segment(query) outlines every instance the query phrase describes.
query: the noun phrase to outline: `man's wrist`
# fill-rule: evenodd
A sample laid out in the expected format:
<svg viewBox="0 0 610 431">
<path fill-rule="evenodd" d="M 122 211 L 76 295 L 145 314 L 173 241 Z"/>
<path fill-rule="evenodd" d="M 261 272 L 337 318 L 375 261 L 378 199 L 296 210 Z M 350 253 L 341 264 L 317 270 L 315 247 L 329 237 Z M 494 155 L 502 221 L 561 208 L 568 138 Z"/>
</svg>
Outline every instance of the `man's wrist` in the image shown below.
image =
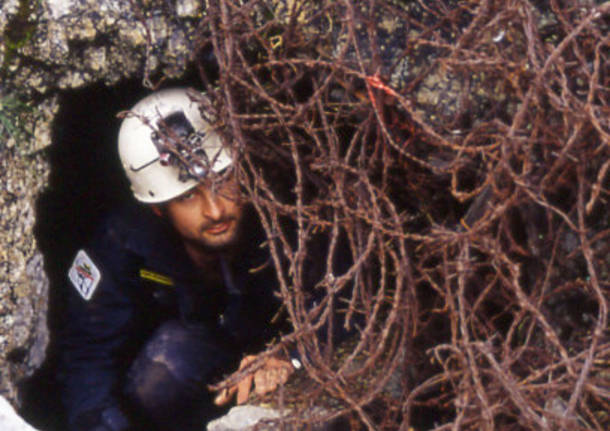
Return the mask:
<svg viewBox="0 0 610 431">
<path fill-rule="evenodd" d="M 302 364 L 300 360 L 296 357 L 292 357 L 290 360 L 291 363 L 295 370 L 299 370 L 302 366 Z"/>
</svg>

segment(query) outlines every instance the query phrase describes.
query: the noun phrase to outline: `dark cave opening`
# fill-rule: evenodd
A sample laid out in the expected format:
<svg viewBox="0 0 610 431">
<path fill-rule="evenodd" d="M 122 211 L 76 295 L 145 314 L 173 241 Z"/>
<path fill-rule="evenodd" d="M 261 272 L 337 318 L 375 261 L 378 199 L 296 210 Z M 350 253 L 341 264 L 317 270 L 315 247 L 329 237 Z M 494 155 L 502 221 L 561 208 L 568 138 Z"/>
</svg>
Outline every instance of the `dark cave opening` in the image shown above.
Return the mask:
<svg viewBox="0 0 610 431">
<path fill-rule="evenodd" d="M 22 406 L 19 413 L 29 423 L 41 431 L 62 431 L 66 429 L 65 417 L 59 395 L 56 378 L 58 354 L 57 334 L 62 325 L 69 325 L 64 316 L 63 298 L 65 290 L 71 288 L 67 282 L 67 272 L 74 256 L 92 234 L 96 225 L 106 213 L 132 197 L 119 161 L 117 146 L 117 137 L 121 119 L 117 118 L 117 113 L 127 109 L 151 91 L 143 87 L 141 80 L 126 80 L 114 86 L 96 84 L 81 89 L 62 92 L 59 101 L 60 108 L 54 120 L 52 131 L 52 145 L 46 150 L 51 169 L 48 185 L 37 201 L 36 208 L 36 239 L 45 261 L 45 270 L 50 282 L 49 295 L 49 309 L 47 318 L 50 340 L 44 363 L 33 375 L 19 384 Z M 180 81 L 165 82 L 164 86 L 190 85 L 197 87 L 196 79 L 191 77 Z"/>
</svg>

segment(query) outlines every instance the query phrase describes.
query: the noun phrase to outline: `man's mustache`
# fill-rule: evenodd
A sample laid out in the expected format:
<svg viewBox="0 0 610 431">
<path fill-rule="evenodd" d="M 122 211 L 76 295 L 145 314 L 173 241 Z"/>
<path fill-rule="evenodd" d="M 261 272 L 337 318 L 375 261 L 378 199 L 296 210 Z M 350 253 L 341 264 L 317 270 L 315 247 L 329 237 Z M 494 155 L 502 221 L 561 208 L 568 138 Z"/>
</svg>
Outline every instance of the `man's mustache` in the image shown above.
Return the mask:
<svg viewBox="0 0 610 431">
<path fill-rule="evenodd" d="M 210 221 L 205 223 L 200 226 L 200 232 L 204 232 L 216 225 L 235 221 L 236 217 L 232 216 L 228 216 L 220 219 Z"/>
</svg>

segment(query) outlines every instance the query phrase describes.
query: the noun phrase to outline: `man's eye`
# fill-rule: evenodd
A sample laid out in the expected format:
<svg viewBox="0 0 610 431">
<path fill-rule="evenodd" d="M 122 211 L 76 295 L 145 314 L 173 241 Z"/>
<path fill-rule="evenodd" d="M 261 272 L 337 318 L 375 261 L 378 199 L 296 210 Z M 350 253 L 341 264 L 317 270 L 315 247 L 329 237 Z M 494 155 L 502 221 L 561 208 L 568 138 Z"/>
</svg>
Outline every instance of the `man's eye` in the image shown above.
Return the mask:
<svg viewBox="0 0 610 431">
<path fill-rule="evenodd" d="M 191 200 L 194 196 L 195 194 L 192 192 L 187 192 L 179 197 L 179 201 L 183 202 L 186 201 Z"/>
</svg>

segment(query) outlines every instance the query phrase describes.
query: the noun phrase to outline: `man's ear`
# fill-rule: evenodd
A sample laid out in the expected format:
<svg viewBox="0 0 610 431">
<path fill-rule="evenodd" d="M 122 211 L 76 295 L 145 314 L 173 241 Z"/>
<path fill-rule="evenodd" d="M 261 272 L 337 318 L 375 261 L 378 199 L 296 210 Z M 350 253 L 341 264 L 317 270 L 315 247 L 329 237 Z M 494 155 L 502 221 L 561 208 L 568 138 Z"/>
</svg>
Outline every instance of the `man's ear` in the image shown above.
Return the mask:
<svg viewBox="0 0 610 431">
<path fill-rule="evenodd" d="M 157 216 L 160 217 L 162 217 L 163 213 L 160 206 L 153 204 L 152 203 L 151 208 L 152 212 Z"/>
</svg>

